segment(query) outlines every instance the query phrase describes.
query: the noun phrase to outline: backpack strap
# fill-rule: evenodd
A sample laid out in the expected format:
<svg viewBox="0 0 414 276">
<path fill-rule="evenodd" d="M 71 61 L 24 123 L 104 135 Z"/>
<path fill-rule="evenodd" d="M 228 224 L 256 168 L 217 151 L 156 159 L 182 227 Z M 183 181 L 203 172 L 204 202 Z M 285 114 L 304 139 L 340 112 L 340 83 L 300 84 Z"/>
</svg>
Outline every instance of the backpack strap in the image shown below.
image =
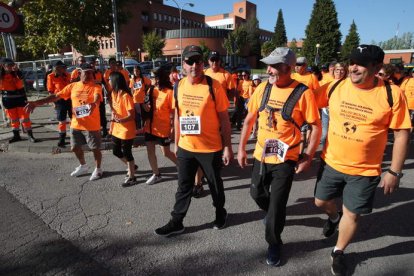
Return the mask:
<svg viewBox="0 0 414 276">
<path fill-rule="evenodd" d="M 215 95 L 213 89 L 213 81 L 211 77 L 207 75 L 205 75 L 206 80 L 209 87 L 209 92 L 211 97 L 213 101 L 214 103 L 215 101 Z"/>
<path fill-rule="evenodd" d="M 264 92 L 260 106 L 258 111 L 260 112 L 264 110 L 265 109 L 269 99 L 271 90 L 273 84 L 272 84 L 267 81 Z"/>
<path fill-rule="evenodd" d="M 329 91 L 328 96 L 328 101 L 331 95 L 339 84 L 341 82 L 346 78 L 343 78 L 339 80 L 335 83 L 333 85 Z"/>
<path fill-rule="evenodd" d="M 283 106 L 281 114 L 282 118 L 286 121 L 290 121 L 291 122 L 300 130 L 300 126 L 293 120 L 292 116 L 293 110 L 296 104 L 301 97 L 302 95 L 308 88 L 307 86 L 301 83 L 299 83 L 294 89 L 288 98 Z"/>
<path fill-rule="evenodd" d="M 175 102 L 175 106 L 177 113 L 178 114 L 179 114 L 178 97 L 178 85 L 181 80 L 179 82 L 175 82 L 173 86 L 173 94 Z"/>
<path fill-rule="evenodd" d="M 393 106 L 393 99 L 391 85 L 390 86 L 389 82 L 384 82 L 386 88 L 387 96 L 387 100 L 390 107 L 391 109 Z"/>
</svg>

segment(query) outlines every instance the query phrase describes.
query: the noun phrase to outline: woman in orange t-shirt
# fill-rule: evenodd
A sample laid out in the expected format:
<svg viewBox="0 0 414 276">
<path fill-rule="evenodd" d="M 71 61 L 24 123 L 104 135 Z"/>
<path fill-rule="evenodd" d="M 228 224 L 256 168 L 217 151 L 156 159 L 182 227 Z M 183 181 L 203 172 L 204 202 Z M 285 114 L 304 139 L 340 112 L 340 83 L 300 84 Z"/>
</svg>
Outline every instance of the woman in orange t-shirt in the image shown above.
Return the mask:
<svg viewBox="0 0 414 276">
<path fill-rule="evenodd" d="M 142 133 L 143 124 L 141 114 L 141 106 L 144 102 L 145 92 L 151 84 L 151 82 L 149 78 L 143 76 L 140 66 L 134 66 L 133 72 L 133 76 L 130 80 L 129 86 L 131 89 L 133 96 L 134 105 L 135 111 L 135 115 L 136 125 L 138 132 Z"/>
<path fill-rule="evenodd" d="M 134 104 L 133 102 L 132 95 L 121 72 L 112 72 L 109 77 L 112 89 L 111 97 L 112 119 L 110 131 L 112 136 L 113 146 L 113 154 L 128 166 L 128 174 L 122 186 L 125 187 L 136 184 L 135 172 L 136 168 L 133 155 L 132 154 L 132 146 L 136 133 Z"/>
<path fill-rule="evenodd" d="M 155 145 L 158 144 L 161 146 L 161 150 L 164 156 L 171 160 L 175 164 L 177 164 L 177 159 L 174 153 L 170 149 L 173 121 L 173 109 L 172 102 L 173 94 L 172 85 L 169 78 L 169 73 L 165 69 L 161 67 L 151 75 L 152 77 L 151 81 L 153 86 L 147 91 L 148 97 L 143 106 L 144 110 L 148 112 L 152 109 L 152 117 L 146 120 L 144 125 L 145 133 L 145 139 L 149 161 L 153 174 L 146 182 L 146 184 L 151 185 L 161 181 L 162 179 L 158 166 L 155 151 Z M 148 99 L 152 96 L 152 100 Z"/>
</svg>

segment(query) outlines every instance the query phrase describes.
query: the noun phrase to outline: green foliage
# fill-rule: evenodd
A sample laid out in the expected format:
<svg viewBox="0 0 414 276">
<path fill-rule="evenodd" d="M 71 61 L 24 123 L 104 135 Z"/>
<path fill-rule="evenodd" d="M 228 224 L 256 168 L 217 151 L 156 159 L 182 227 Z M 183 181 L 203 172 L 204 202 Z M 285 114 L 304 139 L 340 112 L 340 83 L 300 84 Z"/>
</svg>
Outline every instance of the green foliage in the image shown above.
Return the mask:
<svg viewBox="0 0 414 276">
<path fill-rule="evenodd" d="M 228 37 L 224 39 L 223 47 L 224 47 L 229 55 L 241 55 L 241 54 L 247 45 L 247 33 L 246 28 L 244 24 L 242 24 L 228 34 Z"/>
<path fill-rule="evenodd" d="M 199 40 L 199 47 L 201 48 L 203 55 L 203 59 L 204 63 L 207 63 L 208 59 L 208 57 L 211 51 L 206 44 L 205 40 L 201 40 L 200 42 Z"/>
<path fill-rule="evenodd" d="M 357 27 L 354 21 L 353 21 L 350 27 L 348 35 L 346 37 L 341 49 L 341 60 L 343 61 L 347 60 L 352 50 L 353 49 L 357 47 L 360 43 L 360 40 L 359 35 L 357 31 Z"/>
<path fill-rule="evenodd" d="M 305 31 L 306 37 L 303 44 L 303 54 L 308 60 L 310 64 L 315 60 L 316 52 L 316 45 L 320 44 L 319 53 L 320 64 L 329 62 L 338 58 L 338 52 L 340 48 L 341 36 L 335 5 L 332 0 L 316 0 L 313 9 L 310 20 Z"/>
<path fill-rule="evenodd" d="M 259 37 L 260 39 L 259 26 L 259 21 L 255 18 L 251 18 L 244 24 L 247 34 L 246 38 L 249 50 L 249 55 L 254 55 L 259 56 L 261 52 L 261 47 Z"/>
<path fill-rule="evenodd" d="M 392 50 L 409 49 L 413 49 L 414 47 L 414 33 L 412 32 L 406 32 L 408 33 L 403 33 L 401 37 L 396 36 L 390 39 L 383 42 L 375 43 L 377 42 L 373 41 L 372 44 L 378 45 L 380 47 L 384 50 Z"/>
<path fill-rule="evenodd" d="M 274 30 L 274 34 L 272 38 L 272 41 L 274 48 L 279 47 L 286 47 L 287 43 L 287 39 L 285 26 L 283 16 L 282 10 L 280 9 L 279 8 L 276 24 Z"/>
<path fill-rule="evenodd" d="M 143 35 L 143 44 L 144 52 L 145 50 L 148 54 L 148 58 L 151 60 L 155 59 L 159 57 L 162 57 L 163 53 L 163 47 L 164 49 L 166 43 L 164 39 L 158 35 L 157 35 L 155 31 L 151 32 Z"/>
<path fill-rule="evenodd" d="M 42 57 L 44 52 L 53 53 L 59 53 L 63 48 L 71 45 L 80 52 L 84 54 L 96 54 L 98 47 L 98 43 L 94 40 L 90 40 L 91 37 L 108 37 L 112 34 L 113 28 L 111 1 L 80 0 L 39 0 L 37 1 L 28 1 L 20 10 L 25 17 L 25 38 L 21 42 L 21 46 L 24 51 L 29 51 L 35 56 Z M 124 24 L 128 18 L 127 14 L 120 9 L 130 0 L 117 0 L 118 18 L 118 24 Z"/>
<path fill-rule="evenodd" d="M 264 57 L 268 56 L 275 48 L 273 45 L 274 44 L 270 41 L 267 41 L 263 43 L 261 49 L 261 55 Z"/>
</svg>

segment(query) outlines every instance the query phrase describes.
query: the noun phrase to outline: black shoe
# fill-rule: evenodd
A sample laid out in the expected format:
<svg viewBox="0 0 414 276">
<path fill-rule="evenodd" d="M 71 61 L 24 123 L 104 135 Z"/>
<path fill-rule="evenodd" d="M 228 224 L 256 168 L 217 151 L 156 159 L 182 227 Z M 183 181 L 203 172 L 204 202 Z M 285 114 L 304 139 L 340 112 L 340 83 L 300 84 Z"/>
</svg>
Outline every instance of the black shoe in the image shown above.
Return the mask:
<svg viewBox="0 0 414 276">
<path fill-rule="evenodd" d="M 121 186 L 124 187 L 129 187 L 137 184 L 137 182 L 136 177 L 130 177 L 126 179 L 125 179 L 124 183 L 121 183 Z"/>
<path fill-rule="evenodd" d="M 341 218 L 343 213 L 338 211 L 339 219 L 336 223 L 334 223 L 328 218 L 324 225 L 323 230 L 323 235 L 328 238 L 329 237 L 331 237 L 336 231 L 340 222 Z"/>
<path fill-rule="evenodd" d="M 226 209 L 223 208 L 223 211 L 219 214 L 216 213 L 216 219 L 213 224 L 213 229 L 219 230 L 220 229 L 224 228 L 225 226 L 228 213 L 227 213 Z"/>
<path fill-rule="evenodd" d="M 184 232 L 185 229 L 182 223 L 183 222 L 173 222 L 171 219 L 166 225 L 155 230 L 155 234 L 166 237 L 171 235 L 174 234 L 178 234 Z"/>
<path fill-rule="evenodd" d="M 280 264 L 280 260 L 281 256 L 280 251 L 280 245 L 269 245 L 268 250 L 266 261 L 267 264 L 273 266 L 279 266 Z"/>
<path fill-rule="evenodd" d="M 10 142 L 8 143 L 12 143 L 17 142 L 22 140 L 20 136 L 18 137 L 14 137 L 8 141 Z"/>
<path fill-rule="evenodd" d="M 192 195 L 194 198 L 198 198 L 202 197 L 203 193 L 204 193 L 204 189 L 202 185 L 203 184 L 198 184 L 193 187 Z"/>
<path fill-rule="evenodd" d="M 65 140 L 59 140 L 58 144 L 57 145 L 58 147 L 65 148 L 66 147 L 65 142 Z"/>
<path fill-rule="evenodd" d="M 331 256 L 332 262 L 331 271 L 333 275 L 341 276 L 346 275 L 347 269 L 345 261 L 345 257 L 344 252 L 340 250 L 338 250 L 334 251 L 336 252 L 332 251 Z"/>
</svg>

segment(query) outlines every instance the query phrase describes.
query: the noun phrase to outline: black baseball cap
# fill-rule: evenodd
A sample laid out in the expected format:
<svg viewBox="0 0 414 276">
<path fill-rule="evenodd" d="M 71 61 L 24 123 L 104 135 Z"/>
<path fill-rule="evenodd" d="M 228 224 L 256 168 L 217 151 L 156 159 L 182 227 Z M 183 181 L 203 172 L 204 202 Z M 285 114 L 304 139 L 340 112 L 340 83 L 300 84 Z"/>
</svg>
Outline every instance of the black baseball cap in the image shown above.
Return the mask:
<svg viewBox="0 0 414 276">
<path fill-rule="evenodd" d="M 384 55 L 384 51 L 379 47 L 375 45 L 368 45 L 362 44 L 352 50 L 349 57 L 350 63 L 351 65 L 354 64 L 360 65 L 366 67 L 370 63 L 374 64 L 378 64 L 383 63 Z"/>
<path fill-rule="evenodd" d="M 211 51 L 209 54 L 208 60 L 209 58 L 209 60 L 213 58 L 220 59 L 220 55 L 219 52 L 215 51 Z"/>
<path fill-rule="evenodd" d="M 192 57 L 197 56 L 202 56 L 202 51 L 200 47 L 198 46 L 193 45 L 189 45 L 185 47 L 183 53 L 184 60 L 187 60 Z"/>
<path fill-rule="evenodd" d="M 81 64 L 80 67 L 82 71 L 89 71 L 94 70 L 90 64 L 88 63 L 83 63 L 85 64 Z"/>
<path fill-rule="evenodd" d="M 59 60 L 55 62 L 53 66 L 56 68 L 57 67 L 66 67 L 66 65 L 61 61 Z"/>
</svg>

